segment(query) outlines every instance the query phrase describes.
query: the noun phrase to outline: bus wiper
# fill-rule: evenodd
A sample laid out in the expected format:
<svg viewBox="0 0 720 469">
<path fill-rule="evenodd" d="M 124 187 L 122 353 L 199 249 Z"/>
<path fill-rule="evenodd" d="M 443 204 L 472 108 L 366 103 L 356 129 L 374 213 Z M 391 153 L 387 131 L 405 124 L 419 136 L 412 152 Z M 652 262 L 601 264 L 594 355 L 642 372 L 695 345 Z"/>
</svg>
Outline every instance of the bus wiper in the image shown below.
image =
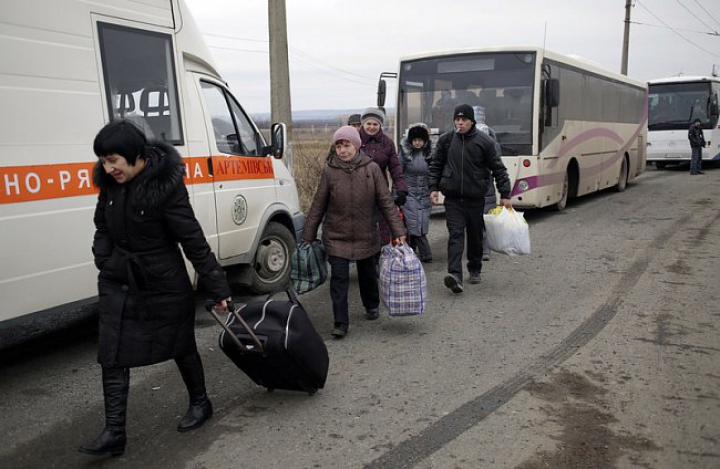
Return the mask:
<svg viewBox="0 0 720 469">
<path fill-rule="evenodd" d="M 515 148 L 507 145 L 501 144 L 500 145 L 502 151 L 502 155 L 515 156 L 517 156 L 519 153 Z"/>
</svg>

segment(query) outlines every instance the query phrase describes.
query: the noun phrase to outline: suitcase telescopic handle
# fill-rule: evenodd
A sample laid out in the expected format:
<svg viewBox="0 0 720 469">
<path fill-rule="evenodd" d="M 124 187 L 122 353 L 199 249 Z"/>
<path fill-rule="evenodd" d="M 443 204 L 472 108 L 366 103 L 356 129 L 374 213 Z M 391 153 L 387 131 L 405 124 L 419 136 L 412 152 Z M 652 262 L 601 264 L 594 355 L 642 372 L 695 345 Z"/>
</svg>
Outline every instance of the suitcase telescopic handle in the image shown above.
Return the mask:
<svg viewBox="0 0 720 469">
<path fill-rule="evenodd" d="M 211 299 L 206 302 L 206 310 L 211 313 L 216 320 L 241 350 L 245 350 L 247 349 L 214 308 L 215 304 Z M 244 320 L 236 310 L 233 302 L 228 300 L 227 304 L 228 310 L 235 318 L 238 323 L 243 327 L 257 347 L 263 352 L 265 352 L 264 346 L 257 336 L 252 330 L 245 320 Z"/>
</svg>

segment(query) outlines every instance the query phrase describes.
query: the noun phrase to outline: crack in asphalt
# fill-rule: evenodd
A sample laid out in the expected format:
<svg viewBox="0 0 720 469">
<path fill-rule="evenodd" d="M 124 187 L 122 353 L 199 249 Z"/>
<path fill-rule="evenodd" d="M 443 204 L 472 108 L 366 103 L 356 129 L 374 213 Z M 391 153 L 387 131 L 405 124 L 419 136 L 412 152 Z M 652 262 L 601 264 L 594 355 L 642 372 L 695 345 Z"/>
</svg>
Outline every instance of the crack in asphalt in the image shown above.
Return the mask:
<svg viewBox="0 0 720 469">
<path fill-rule="evenodd" d="M 687 214 L 675 222 L 650 242 L 620 279 L 609 295 L 606 302 L 566 337 L 562 342 L 512 377 L 439 419 L 417 435 L 403 441 L 363 468 L 370 469 L 407 469 L 415 466 L 476 425 L 508 402 L 520 391 L 529 385 L 538 376 L 561 364 L 600 333 L 613 318 L 622 302 L 622 297 L 633 289 L 646 270 L 651 260 L 656 254 L 678 231 L 687 226 L 692 214 Z M 704 234 L 720 217 L 719 211 L 714 218 L 709 219 L 699 232 Z"/>
</svg>

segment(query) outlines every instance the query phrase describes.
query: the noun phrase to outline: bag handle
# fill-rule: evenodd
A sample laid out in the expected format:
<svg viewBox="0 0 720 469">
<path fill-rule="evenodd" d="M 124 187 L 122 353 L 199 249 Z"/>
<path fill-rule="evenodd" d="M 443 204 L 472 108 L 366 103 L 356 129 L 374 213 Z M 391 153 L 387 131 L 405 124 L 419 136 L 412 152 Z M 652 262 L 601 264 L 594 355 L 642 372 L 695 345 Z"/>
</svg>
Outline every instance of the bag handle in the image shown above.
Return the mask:
<svg viewBox="0 0 720 469">
<path fill-rule="evenodd" d="M 241 350 L 246 350 L 246 348 L 235 334 L 217 312 L 214 307 L 216 303 L 211 300 L 206 300 L 206 310 L 211 313 L 216 320 Z M 264 353 L 265 349 L 262 343 L 246 322 L 235 309 L 234 303 L 228 300 L 227 305 L 228 309 L 238 322 L 245 330 L 255 344 Z"/>
<path fill-rule="evenodd" d="M 289 283 L 286 286 L 273 291 L 268 294 L 266 301 L 271 301 L 272 297 L 278 294 L 283 292 L 287 294 L 289 299 L 292 303 L 296 305 L 301 305 L 298 299 L 297 294 L 294 289 Z"/>
</svg>

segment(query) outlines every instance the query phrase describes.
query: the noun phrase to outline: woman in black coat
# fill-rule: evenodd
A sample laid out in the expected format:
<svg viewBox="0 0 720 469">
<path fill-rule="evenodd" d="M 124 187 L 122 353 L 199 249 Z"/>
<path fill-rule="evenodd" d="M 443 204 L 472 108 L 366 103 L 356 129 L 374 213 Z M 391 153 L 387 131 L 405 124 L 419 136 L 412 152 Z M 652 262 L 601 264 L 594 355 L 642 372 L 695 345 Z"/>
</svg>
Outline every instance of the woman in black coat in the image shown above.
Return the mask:
<svg viewBox="0 0 720 469">
<path fill-rule="evenodd" d="M 183 178 L 184 165 L 181 157 L 171 145 L 159 142 L 148 143 L 143 133 L 132 122 L 114 121 L 103 128 L 94 139 L 94 151 L 99 159 L 93 170 L 93 181 L 100 191 L 94 217 L 96 229 L 92 250 L 99 273 L 99 340 L 98 361 L 102 367 L 102 378 L 105 403 L 106 427 L 98 438 L 80 447 L 80 451 L 95 455 L 123 453 L 126 441 L 125 420 L 129 382 L 129 368 L 154 364 L 174 358 L 189 393 L 190 406 L 177 429 L 182 432 L 197 428 L 212 416 L 212 406 L 206 394 L 203 366 L 197 350 L 194 333 L 195 303 L 183 253 L 192 264 L 218 309 L 226 310 L 231 293 L 224 272 L 212 252 L 191 207 Z"/>
</svg>

